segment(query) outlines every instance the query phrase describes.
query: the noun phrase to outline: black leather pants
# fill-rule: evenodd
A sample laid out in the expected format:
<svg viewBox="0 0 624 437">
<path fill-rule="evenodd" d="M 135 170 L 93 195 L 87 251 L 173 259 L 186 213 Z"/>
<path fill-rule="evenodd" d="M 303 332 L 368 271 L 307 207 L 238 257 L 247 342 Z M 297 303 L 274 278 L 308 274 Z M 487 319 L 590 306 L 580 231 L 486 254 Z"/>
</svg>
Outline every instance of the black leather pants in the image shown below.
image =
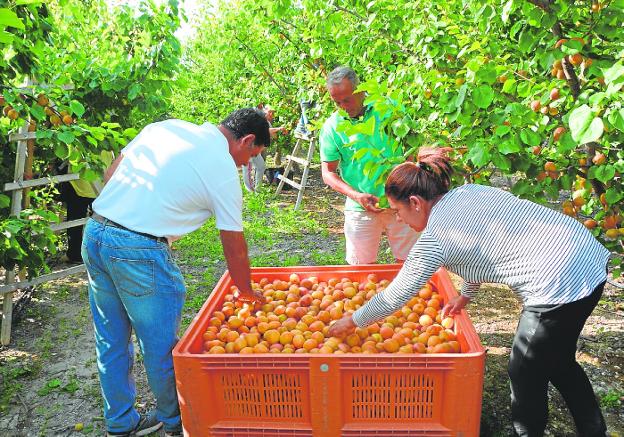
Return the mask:
<svg viewBox="0 0 624 437">
<path fill-rule="evenodd" d="M 606 425 L 589 380 L 575 357 L 577 341 L 585 322 L 593 310 L 602 294 L 604 282 L 594 290 L 591 295 L 578 301 L 561 305 L 526 307 L 522 312 L 513 343 L 508 369 L 511 385 L 512 415 L 514 431 L 518 436 L 534 437 L 543 435 L 548 417 L 548 403 L 547 390 L 549 381 L 560 392 L 572 414 L 579 435 L 585 437 L 606 436 Z"/>
</svg>

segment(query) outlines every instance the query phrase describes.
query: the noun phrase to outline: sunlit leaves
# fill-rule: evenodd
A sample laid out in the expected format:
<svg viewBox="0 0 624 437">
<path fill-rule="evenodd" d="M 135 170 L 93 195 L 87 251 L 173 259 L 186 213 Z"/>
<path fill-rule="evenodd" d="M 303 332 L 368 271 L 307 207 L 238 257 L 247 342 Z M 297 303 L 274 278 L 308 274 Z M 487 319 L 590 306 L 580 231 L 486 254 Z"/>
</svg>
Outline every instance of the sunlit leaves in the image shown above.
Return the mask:
<svg viewBox="0 0 624 437">
<path fill-rule="evenodd" d="M 604 129 L 604 125 L 601 118 L 595 116 L 594 112 L 588 105 L 582 105 L 571 112 L 569 120 L 572 137 L 576 142 L 582 144 L 598 140 L 602 134 Z"/>
<path fill-rule="evenodd" d="M 16 13 L 9 9 L 5 8 L 0 8 L 0 29 L 5 29 L 3 28 L 10 27 L 20 29 L 24 29 L 25 27 L 21 19 L 17 15 Z"/>
<path fill-rule="evenodd" d="M 265 101 L 278 104 L 279 124 L 297 122 L 297 103 L 303 96 L 320 102 L 313 117 L 317 127 L 337 108 L 326 93 L 324 83 L 327 73 L 336 65 L 349 64 L 359 73 L 370 104 L 380 105 L 389 98 L 400 96 L 401 104 L 383 106 L 384 121 L 378 126 L 412 155 L 419 146 L 444 146 L 463 151 L 454 155 L 459 183 L 468 180 L 486 184 L 493 175 L 514 175 L 513 192 L 537 201 L 560 197 L 559 189 L 572 189 L 578 173 L 585 172 L 590 184 L 604 184 L 611 198 L 622 192 L 618 154 L 624 141 L 624 113 L 621 97 L 624 80 L 621 58 L 624 53 L 623 11 L 612 1 L 597 14 L 591 14 L 589 4 L 559 1 L 549 2 L 546 8 L 519 0 L 426 2 L 378 0 L 366 2 L 323 2 L 316 0 L 286 2 L 240 0 L 234 4 L 222 2 L 219 17 L 207 17 L 189 56 L 189 87 L 176 105 L 184 118 L 217 118 L 237 106 Z M 561 63 L 576 55 L 574 64 L 567 67 L 579 85 L 580 96 L 575 96 Z M 595 198 L 580 213 L 593 216 L 600 212 L 600 203 Z M 593 164 L 591 150 L 603 151 L 607 159 L 604 165 Z M 232 44 L 232 34 L 253 48 L 253 54 L 238 44 Z M 556 163 L 557 172 L 544 173 L 544 164 L 548 161 Z M 279 88 L 262 72 L 266 69 L 278 80 Z M 560 91 L 558 98 L 550 97 L 554 87 Z M 366 174 L 374 175 L 374 165 L 370 163 Z M 538 101 L 541 107 L 531 110 L 532 101 Z M 581 160 L 590 161 L 580 167 Z"/>
<path fill-rule="evenodd" d="M 485 109 L 489 107 L 493 100 L 494 96 L 494 91 L 490 86 L 486 85 L 482 85 L 473 91 L 473 101 L 476 106 L 480 108 Z"/>
</svg>

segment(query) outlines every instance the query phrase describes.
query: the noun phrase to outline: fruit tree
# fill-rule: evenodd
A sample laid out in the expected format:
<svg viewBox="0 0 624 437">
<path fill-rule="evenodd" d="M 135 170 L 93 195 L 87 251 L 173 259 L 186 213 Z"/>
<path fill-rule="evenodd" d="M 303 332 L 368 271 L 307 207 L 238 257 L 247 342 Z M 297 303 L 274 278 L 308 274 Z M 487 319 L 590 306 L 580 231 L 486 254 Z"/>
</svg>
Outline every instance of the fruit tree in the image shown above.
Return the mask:
<svg viewBox="0 0 624 437">
<path fill-rule="evenodd" d="M 174 34 L 180 22 L 177 0 L 156 4 L 149 1 L 138 2 L 136 7 L 123 6 L 111 7 L 105 0 L 47 2 L 35 0 L 9 0 L 0 7 L 0 103 L 3 109 L 0 125 L 0 142 L 3 146 L 0 172 L 3 182 L 12 181 L 15 161 L 15 142 L 8 142 L 9 133 L 29 122 L 31 131 L 36 131 L 36 145 L 33 150 L 32 174 L 40 177 L 49 175 L 56 161 L 68 161 L 71 173 L 79 173 L 85 180 L 95 180 L 102 171 L 101 150 L 111 150 L 116 152 L 134 136 L 139 127 L 167 113 L 172 87 L 172 79 L 179 65 L 180 45 Z M 49 222 L 58 221 L 58 208 L 52 195 L 54 190 L 48 187 L 30 191 L 31 206 L 18 217 L 8 217 L 9 196 L 0 193 L 0 266 L 7 268 L 15 266 L 28 268 L 32 272 L 45 269 L 45 256 L 54 250 L 56 237 L 48 228 Z M 26 80 L 34 84 L 23 87 Z"/>
<path fill-rule="evenodd" d="M 368 101 L 385 115 L 383 123 L 394 147 L 401 147 L 406 158 L 422 145 L 450 146 L 456 153 L 458 174 L 465 180 L 488 185 L 503 176 L 515 194 L 541 203 L 562 201 L 563 211 L 584 223 L 616 255 L 612 261 L 613 274 L 620 275 L 624 234 L 622 203 L 624 192 L 621 175 L 624 170 L 624 90 L 624 0 L 603 1 L 521 0 L 422 2 L 380 0 L 323 2 L 318 0 L 240 0 L 223 2 L 216 9 L 204 11 L 184 71 L 187 88 L 179 94 L 192 93 L 195 99 L 183 99 L 176 109 L 180 115 L 191 117 L 216 115 L 241 105 L 268 100 L 276 103 L 285 115 L 298 111 L 294 103 L 304 95 L 322 102 L 325 116 L 335 109 L 323 87 L 327 71 L 340 64 L 349 64 L 366 80 L 359 88 L 368 92 Z M 363 133 L 374 126 L 361 126 Z"/>
</svg>

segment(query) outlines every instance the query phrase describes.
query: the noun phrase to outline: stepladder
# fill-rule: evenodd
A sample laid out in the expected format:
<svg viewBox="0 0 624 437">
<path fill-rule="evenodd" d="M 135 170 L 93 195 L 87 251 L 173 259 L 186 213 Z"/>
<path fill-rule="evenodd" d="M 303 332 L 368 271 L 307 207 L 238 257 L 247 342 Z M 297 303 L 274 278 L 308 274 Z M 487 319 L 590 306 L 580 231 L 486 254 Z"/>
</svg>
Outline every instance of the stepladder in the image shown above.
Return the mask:
<svg viewBox="0 0 624 437">
<path fill-rule="evenodd" d="M 276 176 L 280 180 L 275 194 L 280 194 L 283 188 L 285 183 L 298 190 L 297 199 L 295 205 L 295 209 L 299 208 L 301 204 L 309 173 L 309 169 L 315 152 L 315 144 L 316 138 L 312 135 L 305 135 L 298 133 L 293 134 L 297 140 L 291 153 L 286 156 L 287 163 L 284 169 L 284 173 Z M 295 164 L 301 165 L 303 169 L 299 182 L 295 181 L 294 172 Z M 307 145 L 307 152 L 304 151 L 306 143 Z M 300 156 L 305 153 L 305 157 Z"/>
</svg>

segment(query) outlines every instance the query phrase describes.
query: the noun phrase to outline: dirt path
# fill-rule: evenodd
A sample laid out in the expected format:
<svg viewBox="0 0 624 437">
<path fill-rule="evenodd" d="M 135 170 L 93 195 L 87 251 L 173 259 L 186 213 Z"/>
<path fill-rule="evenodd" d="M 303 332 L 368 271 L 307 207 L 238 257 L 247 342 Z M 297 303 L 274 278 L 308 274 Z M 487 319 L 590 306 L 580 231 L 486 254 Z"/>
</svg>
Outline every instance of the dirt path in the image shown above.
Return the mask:
<svg viewBox="0 0 624 437">
<path fill-rule="evenodd" d="M 37 289 L 27 311 L 14 326 L 12 344 L 0 350 L 0 436 L 58 436 L 103 435 L 104 431 L 92 328 L 84 275 L 49 283 Z M 468 310 L 487 352 L 481 428 L 483 436 L 509 436 L 509 394 L 506 367 L 520 306 L 514 295 L 504 287 L 486 286 Z M 622 291 L 608 285 L 602 300 L 587 324 L 579 344 L 578 359 L 588 374 L 603 407 L 612 435 L 624 435 L 624 410 L 621 397 L 624 393 L 624 317 Z M 573 423 L 558 393 L 552 389 L 550 408 L 552 413 L 547 435 L 556 436 L 574 435 Z M 341 217 L 336 209 L 326 209 L 318 214 L 319 219 L 326 220 L 330 233 L 325 236 L 313 236 L 319 246 L 332 247 L 339 241 Z M 146 380 L 139 356 L 135 369 L 138 391 L 138 408 L 147 411 L 153 404 L 153 398 L 147 389 Z M 329 199 L 331 204 L 340 205 L 340 198 L 323 188 L 318 174 L 312 176 L 313 186 L 306 194 L 306 207 L 310 209 L 318 207 L 310 199 L 322 196 Z M 189 266 L 181 265 L 188 281 L 201 280 L 202 272 Z M 298 250 L 299 241 L 281 241 L 279 249 L 286 252 Z M 287 205 L 295 193 L 289 193 L 282 199 Z M 218 265 L 216 270 L 223 271 L 223 265 Z M 184 314 L 188 320 L 194 314 Z M 306 263 L 312 264 L 312 260 L 305 258 Z"/>
</svg>

